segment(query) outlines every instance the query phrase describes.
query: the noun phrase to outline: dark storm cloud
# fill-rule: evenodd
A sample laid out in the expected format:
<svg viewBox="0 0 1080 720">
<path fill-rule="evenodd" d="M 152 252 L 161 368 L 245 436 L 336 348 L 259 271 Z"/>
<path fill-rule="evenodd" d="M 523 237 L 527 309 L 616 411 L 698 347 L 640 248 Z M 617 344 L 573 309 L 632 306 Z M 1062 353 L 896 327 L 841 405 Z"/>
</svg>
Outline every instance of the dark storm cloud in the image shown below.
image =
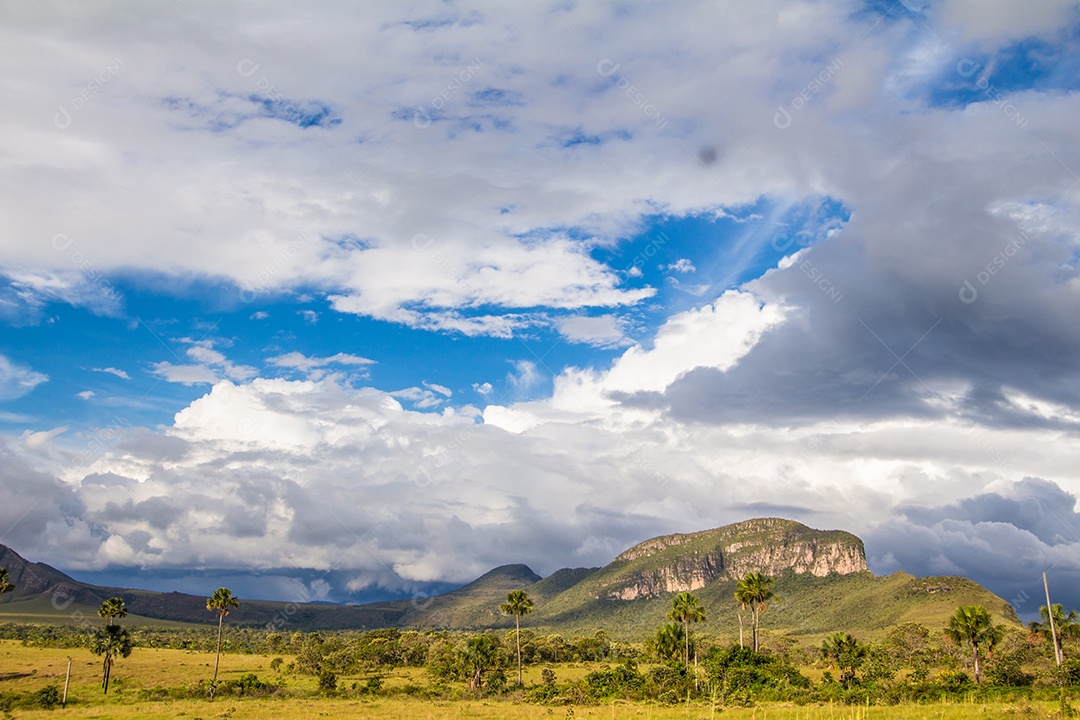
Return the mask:
<svg viewBox="0 0 1080 720">
<path fill-rule="evenodd" d="M 1023 192 L 998 177 L 1020 168 L 1001 167 L 991 180 L 957 176 L 958 170 L 933 163 L 912 161 L 924 174 L 908 170 L 899 178 L 885 178 L 897 203 L 884 208 L 854 190 L 840 199 L 855 208 L 851 224 L 826 241 L 805 251 L 792 264 L 747 285 L 766 301 L 789 306 L 788 320 L 768 332 L 737 366 L 726 371 L 702 367 L 684 374 L 662 394 L 621 396 L 625 403 L 646 407 L 667 407 L 674 418 L 719 423 L 744 421 L 790 425 L 837 416 L 858 419 L 905 417 L 930 419 L 948 415 L 990 426 L 1078 429 L 1075 420 L 1038 415 L 1008 399 L 1006 390 L 1066 406 L 1080 405 L 1080 325 L 1073 321 L 1078 304 L 1071 286 L 1076 277 L 1074 240 L 1045 221 L 1037 232 L 1017 209 L 1013 218 L 985 209 L 1004 194 Z M 1046 167 L 1039 183 L 1047 198 L 1059 196 L 1060 173 Z M 960 186 L 948 192 L 943 188 L 952 181 Z"/>
<path fill-rule="evenodd" d="M 984 493 L 940 506 L 912 506 L 900 509 L 900 517 L 872 529 L 865 537 L 870 568 L 878 572 L 890 572 L 901 569 L 916 575 L 962 575 L 982 584 L 1012 604 L 1025 619 L 1036 615 L 1039 605 L 1044 605 L 1041 572 L 1048 572 L 1054 602 L 1061 602 L 1068 608 L 1080 608 L 1080 515 L 1075 511 L 1076 497 L 1049 481 L 1028 478 L 1001 492 Z"/>
</svg>

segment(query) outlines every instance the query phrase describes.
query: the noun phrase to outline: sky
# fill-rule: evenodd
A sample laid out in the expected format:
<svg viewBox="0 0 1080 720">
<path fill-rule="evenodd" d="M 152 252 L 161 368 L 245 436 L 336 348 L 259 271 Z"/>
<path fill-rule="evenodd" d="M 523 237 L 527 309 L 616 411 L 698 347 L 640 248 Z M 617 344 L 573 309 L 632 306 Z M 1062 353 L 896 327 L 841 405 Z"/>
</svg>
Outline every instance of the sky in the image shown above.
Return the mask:
<svg viewBox="0 0 1080 720">
<path fill-rule="evenodd" d="M 95 583 L 205 593 L 226 582 L 240 597 L 347 602 L 425 595 L 464 583 L 501 564 L 524 562 L 538 572 L 604 564 L 635 542 L 765 515 L 858 533 L 875 573 L 962 574 L 986 585 L 1028 618 L 1038 611 L 1043 570 L 1062 603 L 1080 608 L 1080 324 L 1080 141 L 1080 4 L 1070 0 L 763 0 L 754 3 L 510 2 L 297 3 L 172 0 L 141 3 L 5 2 L 0 20 L 0 543 Z"/>
</svg>

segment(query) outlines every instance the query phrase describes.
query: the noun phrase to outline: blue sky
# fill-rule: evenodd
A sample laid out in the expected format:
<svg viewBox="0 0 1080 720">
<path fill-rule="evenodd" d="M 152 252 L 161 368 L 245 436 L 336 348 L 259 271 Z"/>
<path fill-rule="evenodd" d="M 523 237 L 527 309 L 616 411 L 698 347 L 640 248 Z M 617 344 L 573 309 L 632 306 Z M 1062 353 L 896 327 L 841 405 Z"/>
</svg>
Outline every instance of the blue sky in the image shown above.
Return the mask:
<svg viewBox="0 0 1080 720">
<path fill-rule="evenodd" d="M 129 11 L 13 4 L 0 11 L 4 104 L 0 122 L 0 487 L 13 501 L 0 510 L 0 540 L 27 556 L 113 584 L 231 583 L 248 596 L 353 600 L 402 596 L 464 582 L 501 563 L 526 562 L 539 572 L 600 563 L 653 534 L 698 530 L 769 512 L 862 535 L 874 570 L 970 575 L 1008 599 L 1030 596 L 1042 570 L 1080 580 L 1079 478 L 1071 464 L 1080 427 L 1080 334 L 1075 330 L 1079 167 L 1076 138 L 1080 11 L 1074 1 L 795 2 L 661 6 L 457 2 L 383 8 L 262 6 L 257 21 L 239 4 L 190 1 L 176 5 L 148 3 Z"/>
</svg>

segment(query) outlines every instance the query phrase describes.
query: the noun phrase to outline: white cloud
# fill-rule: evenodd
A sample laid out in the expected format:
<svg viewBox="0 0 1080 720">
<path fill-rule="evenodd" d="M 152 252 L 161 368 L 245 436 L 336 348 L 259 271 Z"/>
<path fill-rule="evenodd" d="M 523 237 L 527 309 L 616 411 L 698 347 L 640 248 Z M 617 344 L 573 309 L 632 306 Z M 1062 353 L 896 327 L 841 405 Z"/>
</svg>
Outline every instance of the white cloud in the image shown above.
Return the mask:
<svg viewBox="0 0 1080 720">
<path fill-rule="evenodd" d="M 667 266 L 667 269 L 681 273 L 691 273 L 696 271 L 696 268 L 690 260 L 685 258 L 680 258 L 674 263 Z"/>
<path fill-rule="evenodd" d="M 96 395 L 93 390 L 88 390 L 77 393 L 76 396 L 84 400 L 88 400 Z"/>
<path fill-rule="evenodd" d="M 313 379 L 320 379 L 323 375 L 326 368 L 334 365 L 364 368 L 375 363 L 375 361 L 364 357 L 346 353 L 339 353 L 326 357 L 309 357 L 297 351 L 291 352 L 269 358 L 266 364 L 279 367 L 294 369 L 306 374 Z"/>
<path fill-rule="evenodd" d="M 0 264 L 0 276 L 6 277 L 23 314 L 28 317 L 39 315 L 48 302 L 59 302 L 86 309 L 97 315 L 114 317 L 122 314 L 123 304 L 121 295 L 111 283 L 104 279 L 100 270 L 90 265 L 82 272 L 78 271 L 79 263 L 70 263 L 55 270 L 30 270 L 19 268 L 5 268 Z"/>
<path fill-rule="evenodd" d="M 518 394 L 524 394 L 530 392 L 543 381 L 544 376 L 535 362 L 528 360 L 520 360 L 513 363 L 514 368 L 511 372 L 507 373 L 506 380 L 509 386 L 515 390 Z"/>
<path fill-rule="evenodd" d="M 249 316 L 249 319 L 254 320 L 261 320 L 268 319 L 270 316 L 268 312 L 262 311 L 257 311 Z"/>
<path fill-rule="evenodd" d="M 623 328 L 624 323 L 617 317 L 613 315 L 604 315 L 600 316 L 571 316 L 558 318 L 555 323 L 559 331 L 570 342 L 587 344 L 597 347 L 616 347 L 628 344 Z"/>
<path fill-rule="evenodd" d="M 93 372 L 98 372 L 111 374 L 125 380 L 129 380 L 131 379 L 129 374 L 123 370 L 112 367 L 106 367 L 104 368 L 93 368 Z"/>
<path fill-rule="evenodd" d="M 486 395 L 490 394 L 493 390 L 492 384 L 488 382 L 485 382 L 481 384 L 473 383 L 472 387 L 474 391 L 482 395 Z"/>
<path fill-rule="evenodd" d="M 46 431 L 41 431 L 37 432 L 25 431 L 22 435 L 22 441 L 24 446 L 28 449 L 35 450 L 39 450 L 48 446 L 54 438 L 67 431 L 66 425 Z"/>
<path fill-rule="evenodd" d="M 428 409 L 437 407 L 445 403 L 447 398 L 452 394 L 448 389 L 441 386 L 425 383 L 425 388 L 413 387 L 391 392 L 390 396 L 407 400 L 417 409 Z"/>
<path fill-rule="evenodd" d="M 296 313 L 301 316 L 306 324 L 311 325 L 316 325 L 319 319 L 319 315 L 316 311 L 310 310 L 301 310 Z"/>
<path fill-rule="evenodd" d="M 453 394 L 452 390 L 444 386 L 434 383 L 430 383 L 424 380 L 423 385 L 427 388 L 448 398 Z"/>
<path fill-rule="evenodd" d="M 247 380 L 259 374 L 256 368 L 231 362 L 225 355 L 213 348 L 213 340 L 193 340 L 185 338 L 181 341 L 190 345 L 185 352 L 186 357 L 196 362 L 192 364 L 174 364 L 168 361 L 161 361 L 153 364 L 151 372 L 167 381 L 186 385 L 205 384 L 213 384 L 220 379 Z"/>
<path fill-rule="evenodd" d="M 218 374 L 209 367 L 201 365 L 176 365 L 167 361 L 163 361 L 152 364 L 151 373 L 160 377 L 169 382 L 187 385 L 204 384 L 215 384 L 219 378 Z"/>
<path fill-rule="evenodd" d="M 47 375 L 33 370 L 28 367 L 15 363 L 4 355 L 0 353 L 0 400 L 12 400 L 23 396 L 29 393 L 36 387 L 49 379 Z"/>
</svg>

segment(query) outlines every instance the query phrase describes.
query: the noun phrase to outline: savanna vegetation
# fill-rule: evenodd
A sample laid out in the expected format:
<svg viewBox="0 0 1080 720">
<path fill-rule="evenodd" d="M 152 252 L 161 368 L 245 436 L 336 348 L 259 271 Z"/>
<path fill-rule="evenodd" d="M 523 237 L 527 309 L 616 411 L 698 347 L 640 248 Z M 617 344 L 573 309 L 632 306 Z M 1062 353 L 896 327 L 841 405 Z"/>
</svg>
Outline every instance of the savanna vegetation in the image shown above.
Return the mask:
<svg viewBox="0 0 1080 720">
<path fill-rule="evenodd" d="M 47 712 L 68 703 L 64 712 L 75 717 L 152 717 L 159 716 L 292 717 L 290 702 L 304 705 L 303 713 L 346 717 L 360 705 L 369 717 L 576 717 L 603 707 L 604 717 L 711 717 L 722 710 L 729 717 L 757 717 L 756 708 L 764 703 L 770 717 L 924 717 L 909 707 L 934 708 L 933 717 L 968 717 L 975 707 L 996 709 L 1004 717 L 1077 717 L 1073 706 L 1080 704 L 1080 623 L 1075 613 L 1054 604 L 1026 628 L 995 625 L 989 612 L 978 606 L 959 606 L 945 629 L 932 630 L 918 623 L 899 624 L 876 638 L 861 638 L 844 631 L 818 637 L 771 634 L 763 620 L 769 604 L 777 599 L 768 578 L 754 572 L 739 583 L 734 596 L 750 615 L 751 635 L 720 637 L 695 631 L 709 611 L 692 592 L 673 595 L 667 621 L 642 643 L 613 638 L 602 630 L 568 637 L 530 630 L 526 624 L 535 602 L 523 591 L 511 591 L 500 610 L 515 621 L 513 629 L 481 632 L 387 629 L 364 631 L 306 632 L 231 626 L 224 619 L 240 603 L 227 588 L 220 588 L 206 602 L 216 626 L 181 628 L 123 627 L 127 609 L 118 597 L 102 603 L 99 622 L 76 625 L 0 624 L 0 710 L 8 715 Z M 76 667 L 68 688 L 66 664 Z"/>
</svg>

